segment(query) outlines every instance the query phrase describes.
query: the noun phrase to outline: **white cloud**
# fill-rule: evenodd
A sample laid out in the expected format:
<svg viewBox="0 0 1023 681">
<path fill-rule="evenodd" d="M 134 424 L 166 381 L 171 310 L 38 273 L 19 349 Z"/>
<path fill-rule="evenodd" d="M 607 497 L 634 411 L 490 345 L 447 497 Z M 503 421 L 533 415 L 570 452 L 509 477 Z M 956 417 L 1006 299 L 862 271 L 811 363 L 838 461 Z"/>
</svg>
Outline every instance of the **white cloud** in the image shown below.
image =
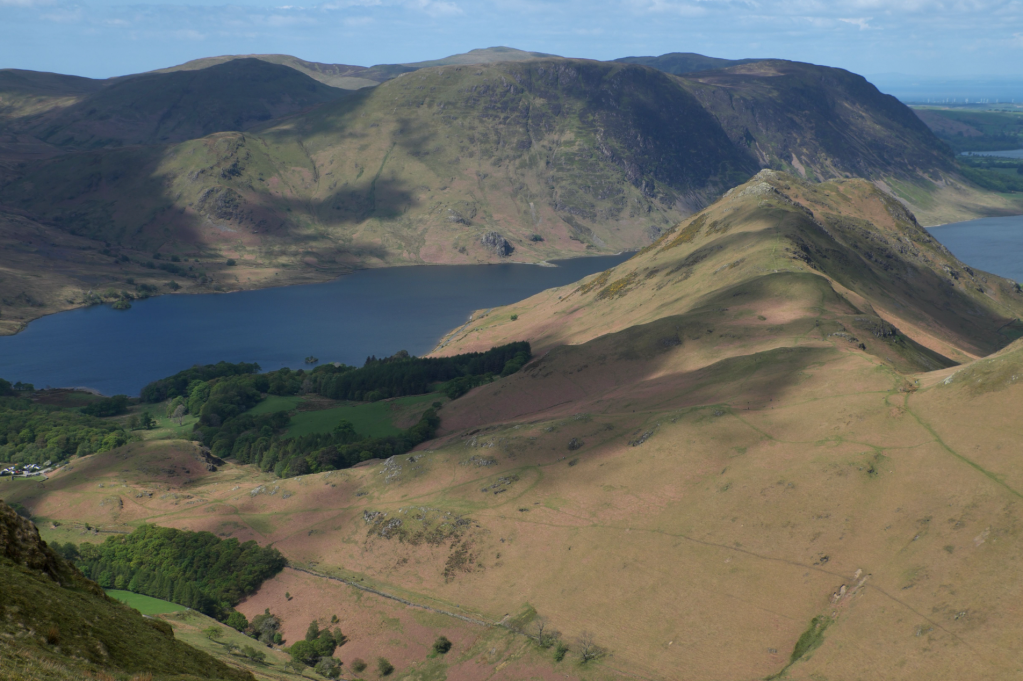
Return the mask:
<svg viewBox="0 0 1023 681">
<path fill-rule="evenodd" d="M 197 41 L 205 40 L 207 35 L 192 29 L 183 29 L 181 30 L 172 31 L 172 35 L 176 38 L 184 40 Z"/>
<path fill-rule="evenodd" d="M 59 10 L 43 14 L 40 18 L 46 21 L 57 23 L 81 23 L 85 17 L 84 12 L 80 9 L 68 9 L 66 10 Z"/>
<path fill-rule="evenodd" d="M 445 0 L 408 0 L 405 6 L 422 11 L 432 16 L 449 16 L 463 14 L 463 11 L 456 3 Z"/>
<path fill-rule="evenodd" d="M 666 13 L 675 14 L 683 16 L 701 16 L 707 13 L 707 10 L 698 3 L 684 2 L 678 2 L 671 0 L 630 0 L 629 4 L 634 8 L 642 12 L 655 13 Z"/>
<path fill-rule="evenodd" d="M 839 21 L 842 22 L 857 26 L 861 30 L 867 30 L 873 28 L 868 24 L 874 18 L 870 17 L 865 18 L 839 18 Z"/>
<path fill-rule="evenodd" d="M 345 9 L 353 7 L 377 7 L 383 4 L 381 0 L 332 0 L 334 1 L 319 5 L 319 9 L 330 10 Z"/>
</svg>

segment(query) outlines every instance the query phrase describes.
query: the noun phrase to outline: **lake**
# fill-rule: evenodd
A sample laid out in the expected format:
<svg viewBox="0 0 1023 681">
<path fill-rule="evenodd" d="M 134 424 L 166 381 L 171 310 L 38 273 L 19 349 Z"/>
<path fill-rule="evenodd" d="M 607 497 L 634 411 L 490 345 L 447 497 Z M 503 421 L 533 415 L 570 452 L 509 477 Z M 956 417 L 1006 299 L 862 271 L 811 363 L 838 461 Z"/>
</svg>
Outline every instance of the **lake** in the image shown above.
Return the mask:
<svg viewBox="0 0 1023 681">
<path fill-rule="evenodd" d="M 988 156 L 1017 159 L 1023 159 L 1023 149 L 1017 149 L 1015 150 L 993 151 L 964 152 L 960 155 L 967 156 Z"/>
<path fill-rule="evenodd" d="M 221 294 L 169 295 L 134 302 L 130 311 L 117 311 L 106 305 L 73 310 L 37 319 L 15 336 L 0 337 L 0 377 L 44 387 L 85 387 L 107 394 L 137 395 L 144 384 L 197 364 L 215 363 L 219 360 L 257 362 L 266 371 L 283 367 L 308 368 L 303 359 L 309 356 L 361 366 L 368 355 L 387 356 L 403 349 L 417 356 L 429 352 L 445 333 L 465 323 L 474 310 L 510 304 L 549 288 L 564 285 L 623 262 L 632 254 L 554 261 L 555 267 L 515 264 L 463 266 L 417 266 L 363 270 L 327 283 Z"/>
<path fill-rule="evenodd" d="M 927 230 L 951 251 L 959 259 L 970 266 L 1008 278 L 1018 282 L 1023 282 L 1023 216 L 1011 216 L 978 219 L 931 228 Z"/>
</svg>

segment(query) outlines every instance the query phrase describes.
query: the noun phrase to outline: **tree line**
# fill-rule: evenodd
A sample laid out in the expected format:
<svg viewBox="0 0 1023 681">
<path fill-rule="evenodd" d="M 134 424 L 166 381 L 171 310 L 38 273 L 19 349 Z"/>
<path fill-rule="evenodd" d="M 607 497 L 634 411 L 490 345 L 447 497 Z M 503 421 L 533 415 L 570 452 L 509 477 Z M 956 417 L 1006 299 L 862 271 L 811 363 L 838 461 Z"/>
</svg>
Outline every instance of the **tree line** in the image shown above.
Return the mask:
<svg viewBox="0 0 1023 681">
<path fill-rule="evenodd" d="M 47 461 L 59 463 L 73 456 L 81 456 L 113 449 L 127 443 L 130 435 L 120 425 L 83 413 L 77 409 L 63 409 L 58 407 L 38 404 L 22 397 L 0 396 L 0 461 L 18 464 L 42 464 Z"/>
<path fill-rule="evenodd" d="M 129 535 L 108 538 L 102 544 L 54 545 L 56 550 L 77 565 L 83 574 L 106 588 L 117 588 L 166 600 L 191 608 L 230 624 L 236 624 L 240 615 L 233 609 L 243 598 L 256 592 L 263 582 L 279 573 L 287 565 L 284 558 L 276 549 L 260 547 L 255 541 L 240 542 L 235 538 L 222 539 L 209 532 L 194 532 L 143 524 Z"/>
<path fill-rule="evenodd" d="M 145 386 L 141 400 L 155 402 L 172 398 L 167 409 L 169 416 L 180 417 L 187 412 L 198 418 L 192 437 L 210 447 L 215 456 L 237 460 L 283 477 L 342 469 L 372 458 L 385 458 L 406 452 L 433 437 L 440 422 L 435 409 L 428 409 L 416 424 L 396 436 L 376 438 L 359 435 L 348 421 L 341 421 L 331 432 L 288 438 L 285 433 L 291 417 L 284 411 L 255 415 L 249 411 L 268 395 L 317 394 L 337 400 L 372 401 L 400 396 L 424 394 L 438 388 L 454 400 L 473 387 L 516 372 L 532 358 L 529 343 L 515 342 L 486 351 L 443 358 L 417 358 L 403 351 L 384 359 L 369 357 L 361 369 L 345 365 L 323 365 L 310 371 L 285 369 L 260 374 L 258 365 L 222 363 L 195 367 Z"/>
</svg>

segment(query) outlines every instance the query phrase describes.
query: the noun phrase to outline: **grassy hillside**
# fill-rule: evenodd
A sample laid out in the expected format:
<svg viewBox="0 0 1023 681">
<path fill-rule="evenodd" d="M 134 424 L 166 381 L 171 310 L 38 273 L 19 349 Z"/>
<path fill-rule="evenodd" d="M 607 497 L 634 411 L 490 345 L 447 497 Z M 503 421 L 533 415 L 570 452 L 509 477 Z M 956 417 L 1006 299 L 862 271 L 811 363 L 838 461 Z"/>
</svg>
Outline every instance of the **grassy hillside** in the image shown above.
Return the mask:
<svg viewBox="0 0 1023 681">
<path fill-rule="evenodd" d="M 652 322 L 667 314 L 710 314 L 715 305 L 728 308 L 728 296 L 787 297 L 786 285 L 767 282 L 790 279 L 792 296 L 805 287 L 795 281 L 822 279 L 856 310 L 836 333 L 847 334 L 904 372 L 939 368 L 910 347 L 916 344 L 957 363 L 995 352 L 1023 334 L 1023 294 L 1015 282 L 973 270 L 956 259 L 920 225 L 902 205 L 863 179 L 813 184 L 784 173 L 763 171 L 749 183 L 731 191 L 716 204 L 686 220 L 634 258 L 580 285 L 546 291 L 517 305 L 495 310 L 478 324 L 468 326 L 444 345 L 444 354 L 489 346 L 522 336 L 544 347 L 588 341 L 606 333 Z M 763 281 L 753 289 L 742 288 L 751 278 Z M 760 319 L 748 321 L 755 327 L 763 325 Z M 515 312 L 520 316 L 514 324 L 508 321 Z"/>
<path fill-rule="evenodd" d="M 989 111 L 963 108 L 915 107 L 914 112 L 923 121 L 942 139 L 957 152 L 970 151 L 985 151 L 1018 149 L 1023 147 L 1023 112 L 1007 110 L 1003 111 Z"/>
<path fill-rule="evenodd" d="M 680 53 L 676 52 L 655 56 L 646 56 L 626 57 L 613 60 L 617 62 L 648 66 L 670 74 L 679 75 L 692 72 L 727 68 L 734 66 L 760 61 L 756 59 L 745 59 L 733 60 L 710 57 L 694 53 Z"/>
<path fill-rule="evenodd" d="M 101 80 L 51 73 L 12 69 L 0 69 L 0 122 L 40 113 L 55 107 L 66 107 L 78 101 L 85 95 L 98 91 L 105 83 Z"/>
<path fill-rule="evenodd" d="M 183 64 L 154 71 L 154 73 L 166 73 L 202 70 L 217 65 L 239 60 L 255 59 L 269 63 L 286 66 L 328 86 L 346 90 L 352 90 L 374 86 L 381 82 L 368 73 L 367 67 L 341 64 L 330 64 L 306 61 L 289 55 L 273 54 L 252 54 L 250 55 L 229 55 L 196 59 Z"/>
<path fill-rule="evenodd" d="M 195 71 L 146 74 L 120 79 L 33 126 L 32 133 L 41 140 L 62 147 L 89 148 L 139 144 L 171 143 L 201 137 L 225 130 L 245 130 L 257 124 L 342 96 L 344 91 L 324 85 L 290 68 L 254 59 L 238 59 Z"/>
<path fill-rule="evenodd" d="M 272 54 L 242 55 L 229 55 L 192 60 L 184 64 L 155 71 L 159 73 L 205 69 L 211 66 L 241 59 L 256 59 L 270 63 L 287 66 L 329 86 L 349 90 L 354 90 L 373 86 L 402 74 L 434 66 L 481 64 L 508 61 L 524 61 L 542 58 L 551 58 L 557 56 L 535 52 L 529 52 L 506 47 L 493 47 L 472 50 L 466 53 L 454 55 L 441 59 L 401 64 L 382 64 L 369 67 L 311 62 L 287 55 Z"/>
<path fill-rule="evenodd" d="M 483 315 L 445 344 L 444 353 L 485 348 L 511 338 L 531 341 L 537 357 L 519 372 L 442 405 L 440 437 L 409 453 L 343 470 L 281 480 L 233 463 L 211 472 L 196 464 L 189 444 L 150 441 L 83 458 L 46 481 L 0 485 L 0 493 L 71 534 L 124 529 L 142 520 L 273 544 L 293 565 L 238 608 L 250 618 L 268 608 L 282 616 L 284 637 L 297 641 L 313 617 L 326 624 L 336 616 L 351 642 L 338 651 L 348 670 L 355 658 L 388 657 L 405 677 L 468 678 L 689 679 L 786 678 L 1001 679 L 1017 674 L 1022 640 L 1007 593 L 1019 556 L 1023 475 L 1015 451 L 1023 358 L 1019 339 L 1023 296 L 1013 282 L 966 268 L 934 241 L 901 205 L 863 179 L 813 184 L 786 173 L 762 172 L 613 270 Z M 443 633 L 457 644 L 448 657 L 427 657 L 429 642 Z M 567 647 L 560 663 L 541 635 L 541 624 Z"/>
<path fill-rule="evenodd" d="M 6 653 L 0 661 L 0 670 L 6 678 L 33 679 L 76 679 L 103 674 L 114 674 L 125 679 L 128 674 L 146 674 L 155 679 L 220 679 L 238 681 L 253 678 L 250 674 L 219 662 L 210 656 L 175 640 L 172 630 L 166 623 L 144 618 L 141 614 L 106 597 L 98 586 L 85 578 L 47 547 L 32 524 L 16 515 L 6 504 L 0 503 L 0 617 L 0 630 L 5 638 Z"/>
</svg>

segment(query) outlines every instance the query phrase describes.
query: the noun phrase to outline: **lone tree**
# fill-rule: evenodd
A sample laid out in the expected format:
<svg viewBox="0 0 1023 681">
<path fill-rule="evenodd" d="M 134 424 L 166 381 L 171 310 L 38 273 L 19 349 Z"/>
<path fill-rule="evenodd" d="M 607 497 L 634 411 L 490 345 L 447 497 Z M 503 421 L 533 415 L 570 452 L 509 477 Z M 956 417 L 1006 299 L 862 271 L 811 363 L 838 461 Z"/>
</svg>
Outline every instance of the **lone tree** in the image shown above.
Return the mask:
<svg viewBox="0 0 1023 681">
<path fill-rule="evenodd" d="M 560 638 L 560 633 L 551 628 L 545 617 L 537 617 L 534 621 L 534 625 L 537 633 L 535 639 L 537 643 L 541 648 L 548 649 Z"/>
<path fill-rule="evenodd" d="M 387 676 L 394 672 L 394 667 L 386 658 L 380 657 L 377 661 L 377 665 L 378 671 L 381 676 Z"/>
<path fill-rule="evenodd" d="M 183 404 L 178 404 L 174 410 L 172 416 L 179 426 L 183 424 L 183 418 L 186 413 L 186 410 Z"/>
<path fill-rule="evenodd" d="M 446 654 L 452 649 L 452 642 L 443 635 L 438 637 L 433 645 L 433 651 L 438 654 Z"/>
<path fill-rule="evenodd" d="M 583 632 L 579 640 L 579 654 L 582 662 L 585 663 L 598 658 L 602 656 L 605 651 L 595 643 L 593 634 L 589 632 Z"/>
<path fill-rule="evenodd" d="M 223 632 L 221 628 L 215 625 L 211 625 L 211 626 L 203 630 L 202 632 L 205 637 L 212 641 L 219 641 L 223 636 Z"/>
</svg>

